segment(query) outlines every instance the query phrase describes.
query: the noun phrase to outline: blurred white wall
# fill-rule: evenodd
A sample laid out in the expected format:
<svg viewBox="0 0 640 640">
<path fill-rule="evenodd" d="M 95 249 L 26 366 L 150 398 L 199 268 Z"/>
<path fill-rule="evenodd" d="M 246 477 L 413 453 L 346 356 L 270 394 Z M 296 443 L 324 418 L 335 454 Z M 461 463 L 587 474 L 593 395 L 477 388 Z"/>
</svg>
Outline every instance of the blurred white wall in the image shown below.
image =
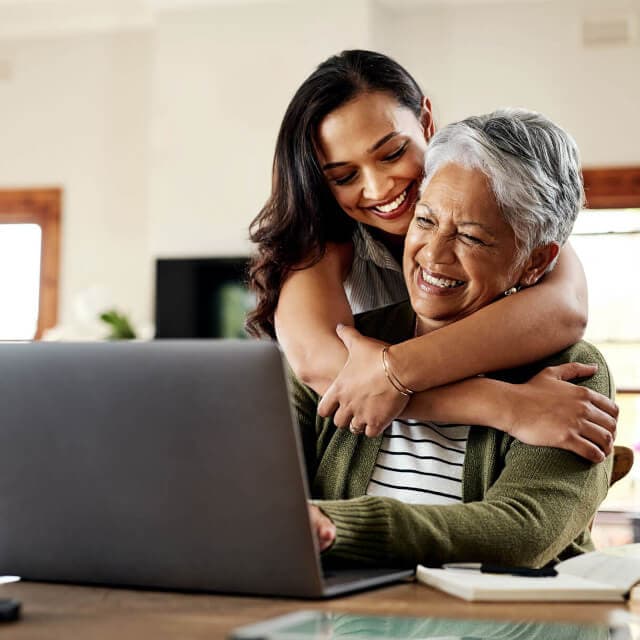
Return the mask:
<svg viewBox="0 0 640 640">
<path fill-rule="evenodd" d="M 151 35 L 145 30 L 121 33 L 77 34 L 63 37 L 35 37 L 0 40 L 0 58 L 8 72 L 0 82 L 0 188 L 58 186 L 64 189 L 62 224 L 59 318 L 62 323 L 70 323 L 76 294 L 96 284 L 104 287 L 115 302 L 141 322 L 149 320 L 151 309 L 151 265 L 148 248 L 149 216 L 147 197 L 149 146 L 148 126 L 150 114 Z"/>
<path fill-rule="evenodd" d="M 75 295 L 92 285 L 103 285 L 118 306 L 131 313 L 136 323 L 150 322 L 153 314 L 153 261 L 157 256 L 236 255 L 248 253 L 247 226 L 268 195 L 273 146 L 283 111 L 296 88 L 320 60 L 344 48 L 368 47 L 392 54 L 413 73 L 433 100 L 440 124 L 507 104 L 536 108 L 557 120 L 575 134 L 587 165 L 640 164 L 640 133 L 638 125 L 640 44 L 583 47 L 580 23 L 586 15 L 640 15 L 640 0 L 530 0 L 327 0 L 235 1 L 189 2 L 138 0 L 133 27 L 119 14 L 117 20 L 89 20 L 48 33 L 46 25 L 11 31 L 2 9 L 16 0 L 0 0 L 0 186 L 61 186 L 64 190 L 61 296 L 61 322 L 71 322 Z M 103 13 L 109 2 L 100 0 Z"/>
<path fill-rule="evenodd" d="M 439 122 L 443 124 L 502 106 L 521 106 L 541 111 L 568 129 L 578 141 L 585 166 L 640 164 L 640 44 L 637 39 L 630 45 L 619 44 L 587 46 L 582 42 L 582 23 L 589 19 L 630 18 L 637 30 L 640 4 L 637 0 L 590 2 L 583 0 L 557 0 L 552 2 L 450 2 L 451 6 L 436 6 L 400 11 L 387 10 L 376 34 L 376 46 L 404 63 L 432 98 Z"/>
<path fill-rule="evenodd" d="M 152 252 L 165 256 L 227 254 L 240 256 L 250 250 L 247 227 L 269 194 L 272 156 L 280 120 L 296 88 L 321 60 L 346 47 L 372 47 L 368 0 L 324 0 L 320 2 L 286 2 L 163 12 L 155 30 L 152 131 L 149 202 L 153 222 L 149 230 Z"/>
</svg>

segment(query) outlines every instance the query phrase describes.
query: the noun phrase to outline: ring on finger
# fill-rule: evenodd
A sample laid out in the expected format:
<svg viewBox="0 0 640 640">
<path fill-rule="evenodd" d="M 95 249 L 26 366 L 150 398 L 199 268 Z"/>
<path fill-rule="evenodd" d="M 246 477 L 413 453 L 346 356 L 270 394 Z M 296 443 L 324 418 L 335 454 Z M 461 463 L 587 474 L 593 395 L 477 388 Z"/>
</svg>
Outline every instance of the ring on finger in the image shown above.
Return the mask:
<svg viewBox="0 0 640 640">
<path fill-rule="evenodd" d="M 356 435 L 359 435 L 365 432 L 366 425 L 363 425 L 359 426 L 355 424 L 353 420 L 351 420 L 349 427 L 350 432 Z"/>
</svg>

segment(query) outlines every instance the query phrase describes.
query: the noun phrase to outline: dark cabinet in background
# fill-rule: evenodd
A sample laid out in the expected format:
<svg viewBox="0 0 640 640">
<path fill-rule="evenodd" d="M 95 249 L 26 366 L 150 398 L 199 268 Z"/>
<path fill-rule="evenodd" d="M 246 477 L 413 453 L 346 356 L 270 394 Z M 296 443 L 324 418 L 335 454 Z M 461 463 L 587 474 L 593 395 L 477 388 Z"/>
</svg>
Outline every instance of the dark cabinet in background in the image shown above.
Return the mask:
<svg viewBox="0 0 640 640">
<path fill-rule="evenodd" d="M 221 258 L 194 258 L 160 259 L 156 260 L 155 313 L 156 338 L 229 338 L 246 337 L 243 326 L 246 313 L 253 307 L 254 300 L 245 285 L 248 257 L 225 257 Z"/>
</svg>

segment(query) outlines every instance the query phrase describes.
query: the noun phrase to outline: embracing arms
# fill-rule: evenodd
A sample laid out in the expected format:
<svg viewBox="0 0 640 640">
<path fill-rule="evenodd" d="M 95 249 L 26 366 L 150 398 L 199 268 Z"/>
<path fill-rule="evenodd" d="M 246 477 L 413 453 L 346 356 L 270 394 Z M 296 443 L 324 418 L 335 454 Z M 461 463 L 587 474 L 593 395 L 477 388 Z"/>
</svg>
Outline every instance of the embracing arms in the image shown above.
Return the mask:
<svg viewBox="0 0 640 640">
<path fill-rule="evenodd" d="M 514 367 L 555 353 L 581 339 L 586 321 L 587 292 L 581 264 L 571 247 L 564 247 L 557 267 L 537 284 L 487 306 L 465 318 L 426 335 L 391 346 L 388 353 L 390 366 L 403 385 L 414 390 L 424 390 L 482 373 Z M 390 385 L 382 368 L 380 343 L 363 337 L 349 329 L 338 331 L 349 351 L 347 363 L 324 395 L 318 412 L 325 417 L 341 409 L 341 417 L 355 418 L 356 423 L 369 425 L 378 432 L 403 410 L 407 400 Z"/>
<path fill-rule="evenodd" d="M 571 451 L 592 462 L 601 462 L 613 449 L 618 408 L 612 399 L 592 389 L 570 383 L 571 380 L 588 378 L 597 373 L 598 365 L 573 362 L 544 369 L 525 384 L 512 384 L 488 378 L 475 378 L 416 394 L 403 412 L 402 418 L 448 422 L 452 414 L 457 414 L 456 423 L 491 426 L 527 444 L 537 446 L 553 446 Z"/>
<path fill-rule="evenodd" d="M 536 286 L 484 308 L 472 316 L 434 333 L 393 346 L 391 354 L 398 377 L 409 387 L 421 390 L 427 389 L 489 371 L 507 368 L 540 359 L 578 341 L 582 337 L 587 317 L 587 299 L 586 284 L 581 265 L 573 249 L 565 246 L 555 269 Z M 363 389 L 375 368 L 376 382 L 395 399 L 396 393 L 384 378 L 378 351 L 373 362 L 371 352 L 361 354 L 342 372 L 349 353 L 336 333 L 336 325 L 353 325 L 353 319 L 343 286 L 353 259 L 353 246 L 346 244 L 329 244 L 324 257 L 312 267 L 292 272 L 285 283 L 280 295 L 275 321 L 278 338 L 296 375 L 318 393 L 323 394 L 340 373 L 356 387 L 344 386 L 334 390 L 338 396 L 351 392 L 353 404 L 357 402 L 354 393 Z"/>
<path fill-rule="evenodd" d="M 318 408 L 322 416 L 334 413 L 337 426 L 346 427 L 354 417 L 367 426 L 367 436 L 377 435 L 397 415 L 447 422 L 467 422 L 465 407 L 476 407 L 476 423 L 492 425 L 530 444 L 562 447 L 576 452 L 592 461 L 597 461 L 610 452 L 618 408 L 611 402 L 605 405 L 595 394 L 590 398 L 575 398 L 560 382 L 576 376 L 570 371 L 559 371 L 546 387 L 525 385 L 505 391 L 497 382 L 470 379 L 447 388 L 435 388 L 414 397 L 411 404 L 392 387 L 384 375 L 380 354 L 383 343 L 362 336 L 350 326 L 340 329 L 344 342 L 336 334 L 335 323 L 353 323 L 342 283 L 351 265 L 354 249 L 349 245 L 329 245 L 323 259 L 311 268 L 293 272 L 283 287 L 276 317 L 278 338 L 297 377 L 317 392 L 323 393 L 349 357 L 349 362 Z M 580 264 L 572 250 L 564 249 L 566 260 L 538 285 L 487 307 L 473 316 L 431 334 L 393 346 L 394 351 L 402 348 L 413 349 L 414 364 L 437 384 L 501 366 L 505 367 L 539 358 L 546 333 L 550 334 L 548 352 L 557 351 L 581 335 L 584 321 L 582 306 L 586 297 Z M 553 387 L 557 410 L 553 415 L 541 410 L 540 398 Z M 551 302 L 551 312 L 537 298 L 545 299 L 547 295 L 560 297 L 559 303 Z M 578 279 L 582 285 L 573 292 L 566 279 Z M 432 359 L 431 344 L 441 354 Z M 474 329 L 475 316 L 480 316 L 479 329 Z M 456 330 L 456 325 L 463 325 L 463 331 Z M 582 376 L 593 372 L 583 370 Z M 536 328 L 536 321 L 544 326 Z"/>
<path fill-rule="evenodd" d="M 571 246 L 565 244 L 556 267 L 537 284 L 485 307 L 470 316 L 422 337 L 393 346 L 390 351 L 396 374 L 409 388 L 421 390 L 480 373 L 514 367 L 539 360 L 577 342 L 582 338 L 587 321 L 587 286 L 581 263 Z M 421 340 L 429 351 L 429 366 L 417 356 Z M 435 379 L 433 371 L 447 368 L 451 380 Z"/>
</svg>

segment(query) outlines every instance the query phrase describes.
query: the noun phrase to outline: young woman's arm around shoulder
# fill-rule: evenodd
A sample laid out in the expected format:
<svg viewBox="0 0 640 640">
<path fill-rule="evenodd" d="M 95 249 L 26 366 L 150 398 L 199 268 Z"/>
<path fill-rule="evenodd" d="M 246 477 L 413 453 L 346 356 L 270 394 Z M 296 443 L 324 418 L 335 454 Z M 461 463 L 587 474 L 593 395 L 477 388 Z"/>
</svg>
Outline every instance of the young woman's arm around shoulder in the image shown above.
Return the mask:
<svg viewBox="0 0 640 640">
<path fill-rule="evenodd" d="M 586 283 L 581 264 L 572 248 L 567 246 L 562 251 L 556 268 L 536 285 L 482 308 L 468 317 L 420 337 L 390 347 L 387 354 L 389 364 L 395 376 L 407 388 L 417 391 L 429 389 L 485 372 L 509 368 L 538 360 L 577 342 L 583 336 L 587 315 L 587 298 Z M 390 384 L 383 368 L 380 342 L 362 336 L 352 327 L 343 327 L 338 332 L 349 352 L 347 364 L 325 394 L 319 408 L 320 415 L 331 415 L 345 406 L 356 424 L 366 424 L 378 427 L 388 424 L 404 409 L 406 401 Z"/>
<path fill-rule="evenodd" d="M 324 393 L 347 362 L 347 350 L 336 334 L 335 327 L 339 324 L 353 324 L 353 317 L 342 283 L 350 271 L 353 258 L 353 245 L 349 243 L 329 243 L 322 258 L 314 265 L 304 268 L 292 270 L 285 281 L 280 294 L 274 320 L 276 335 L 296 376 L 320 395 Z"/>
<path fill-rule="evenodd" d="M 547 385 L 542 389 L 539 376 L 528 384 L 510 385 L 493 380 L 473 378 L 448 387 L 441 387 L 416 395 L 412 404 L 413 410 L 406 408 L 407 399 L 397 392 L 385 378 L 382 394 L 374 398 L 378 402 L 393 406 L 398 415 L 404 410 L 404 416 L 446 422 L 469 421 L 468 407 L 475 407 L 475 420 L 509 432 L 527 443 L 559 447 L 571 450 L 595 462 L 610 452 L 618 408 L 609 399 L 594 394 L 586 399 L 578 394 L 584 390 L 562 382 L 570 378 L 571 368 L 565 367 L 546 375 Z M 298 378 L 322 394 L 346 361 L 347 350 L 333 329 L 336 323 L 350 323 L 352 316 L 341 284 L 350 268 L 353 248 L 348 244 L 328 245 L 326 255 L 312 267 L 292 271 L 285 283 L 278 304 L 275 324 L 279 339 Z M 340 332 L 347 335 L 346 343 L 358 342 L 365 349 L 375 349 L 374 369 L 379 368 L 381 343 L 361 336 L 351 327 L 345 326 Z M 552 397 L 556 410 L 553 416 L 539 406 L 541 395 Z M 335 418 L 337 426 L 348 427 L 352 416 L 343 419 L 350 407 L 341 407 Z M 581 303 L 576 299 L 575 342 L 581 333 Z M 372 423 L 367 426 L 367 435 L 376 436 L 381 430 Z M 581 375 L 591 375 L 595 369 L 587 371 Z M 559 343 L 558 350 L 567 345 Z"/>
</svg>

